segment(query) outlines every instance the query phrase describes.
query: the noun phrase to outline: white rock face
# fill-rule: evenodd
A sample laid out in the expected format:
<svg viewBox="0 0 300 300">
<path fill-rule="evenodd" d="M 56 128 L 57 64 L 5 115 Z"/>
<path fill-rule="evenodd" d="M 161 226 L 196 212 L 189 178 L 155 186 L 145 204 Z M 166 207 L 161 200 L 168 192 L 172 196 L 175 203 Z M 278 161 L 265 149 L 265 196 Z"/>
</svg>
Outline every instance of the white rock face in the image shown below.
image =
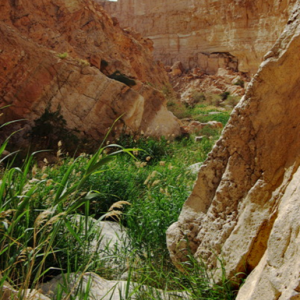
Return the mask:
<svg viewBox="0 0 300 300">
<path fill-rule="evenodd" d="M 300 226 L 299 214 L 300 210 L 299 194 L 300 174 L 300 125 L 299 121 L 300 109 L 299 69 L 300 55 L 300 4 L 298 3 L 293 12 L 283 33 L 266 57 L 259 70 L 251 82 L 243 99 L 233 112 L 230 120 L 221 137 L 201 167 L 196 184 L 192 193 L 185 203 L 178 221 L 170 227 L 167 233 L 167 243 L 173 260 L 180 268 L 180 263 L 185 260 L 189 249 L 195 257 L 204 259 L 210 268 L 216 270 L 215 276 L 218 277 L 220 265 L 216 257 L 223 258 L 226 274 L 229 278 L 239 272 L 249 275 L 237 296 L 237 300 L 275 300 L 300 299 L 300 281 L 299 272 L 300 242 L 299 238 Z"/>
</svg>

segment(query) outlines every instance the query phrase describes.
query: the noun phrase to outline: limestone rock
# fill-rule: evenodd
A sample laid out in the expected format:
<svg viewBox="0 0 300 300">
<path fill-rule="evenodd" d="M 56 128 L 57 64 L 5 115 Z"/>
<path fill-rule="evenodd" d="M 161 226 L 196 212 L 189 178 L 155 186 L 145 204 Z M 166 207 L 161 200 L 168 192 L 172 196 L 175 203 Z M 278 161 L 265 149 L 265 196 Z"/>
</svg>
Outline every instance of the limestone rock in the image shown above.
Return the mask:
<svg viewBox="0 0 300 300">
<path fill-rule="evenodd" d="M 152 288 L 122 281 L 112 281 L 104 279 L 94 273 L 86 273 L 82 274 L 78 274 L 60 275 L 40 287 L 44 294 L 48 295 L 49 297 L 56 294 L 58 290 L 64 287 L 64 291 L 68 290 L 73 294 L 77 293 L 76 298 L 74 294 L 74 299 L 78 300 L 85 299 L 89 300 L 96 299 L 108 300 L 131 299 L 149 299 L 178 300 L 181 299 L 188 299 L 187 295 L 183 293 L 171 292 L 166 292 Z"/>
<path fill-rule="evenodd" d="M 263 57 L 279 36 L 288 18 L 291 9 L 296 0 L 215 0 L 167 0 L 163 2 L 159 0 L 150 1 L 146 0 L 125 0 L 114 2 L 103 0 L 94 0 L 103 4 L 104 8 L 112 15 L 117 17 L 123 27 L 130 26 L 153 40 L 155 49 L 154 54 L 156 58 L 168 65 L 172 65 L 176 61 L 181 61 L 186 69 L 195 67 L 199 67 L 210 74 L 217 71 L 218 67 L 228 66 L 234 68 L 238 67 L 239 71 L 255 73 Z"/>
<path fill-rule="evenodd" d="M 128 247 L 129 238 L 126 232 L 126 229 L 116 222 L 108 221 L 103 221 L 97 220 L 91 217 L 88 217 L 87 225 L 88 227 L 88 231 L 91 231 L 95 233 L 95 237 L 89 244 L 91 253 L 97 251 L 98 251 L 101 256 L 101 252 L 108 251 L 106 252 L 112 251 L 116 248 L 124 248 Z M 82 228 L 82 232 L 84 232 L 85 222 L 85 216 L 79 215 L 74 215 L 76 216 L 71 216 L 71 220 L 74 225 L 79 233 L 79 235 Z"/>
<path fill-rule="evenodd" d="M 87 231 L 91 233 L 91 237 L 87 240 L 85 237 L 85 227 L 86 221 L 84 216 L 80 215 L 75 215 L 71 216 L 70 220 L 74 227 L 74 231 L 86 242 L 85 246 L 88 254 L 93 256 L 93 260 L 99 262 L 103 268 L 110 269 L 112 274 L 118 273 L 117 279 L 128 270 L 127 258 L 130 254 L 131 249 L 129 245 L 129 238 L 126 229 L 117 222 L 95 220 L 97 219 L 88 216 L 87 224 L 88 228 Z"/>
<path fill-rule="evenodd" d="M 27 289 L 22 291 L 18 291 L 13 288 L 7 281 L 5 281 L 1 284 L 0 288 L 0 292 L 1 300 L 17 300 L 21 299 L 34 300 L 50 300 L 49 298 L 42 294 L 38 291 L 34 289 Z M 1 273 L 0 275 L 0 279 L 2 279 Z"/>
<path fill-rule="evenodd" d="M 299 217 L 300 145 L 300 125 L 299 121 L 300 109 L 299 69 L 300 53 L 300 7 L 299 2 L 293 12 L 284 31 L 267 56 L 249 86 L 244 98 L 233 111 L 228 125 L 224 128 L 223 133 L 199 171 L 198 178 L 192 193 L 184 205 L 178 221 L 169 228 L 167 234 L 167 243 L 173 260 L 180 268 L 180 262 L 186 260 L 186 255 L 190 250 L 195 257 L 204 259 L 210 268 L 217 271 L 214 275 L 218 278 L 220 266 L 216 256 L 223 260 L 226 275 L 230 278 L 240 271 L 248 276 L 236 299 L 250 300 L 259 299 L 275 300 L 300 299 L 299 255 L 300 257 L 299 239 L 300 221 Z"/>
<path fill-rule="evenodd" d="M 152 128 L 158 126 L 162 131 L 153 132 L 153 135 L 180 134 L 179 124 L 177 120 L 166 108 L 166 102 L 163 94 L 151 86 L 159 88 L 168 83 L 168 77 L 162 66 L 153 61 L 151 46 L 148 40 L 134 33 L 122 30 L 105 12 L 100 5 L 91 0 L 70 0 L 66 1 L 58 0 L 51 1 L 26 0 L 22 1 L 5 1 L 0 4 L 1 13 L 0 20 L 0 63 L 1 67 L 0 94 L 0 107 L 12 105 L 3 112 L 2 121 L 14 119 L 26 118 L 32 127 L 34 120 L 41 116 L 48 107 L 53 113 L 60 108 L 60 112 L 66 121 L 68 129 L 77 130 L 84 136 L 97 140 L 101 139 L 117 117 L 123 115 L 118 128 L 126 128 L 132 132 L 146 129 L 150 132 Z M 111 79 L 116 72 L 122 74 L 118 81 Z M 132 88 L 123 82 L 135 82 Z"/>
</svg>

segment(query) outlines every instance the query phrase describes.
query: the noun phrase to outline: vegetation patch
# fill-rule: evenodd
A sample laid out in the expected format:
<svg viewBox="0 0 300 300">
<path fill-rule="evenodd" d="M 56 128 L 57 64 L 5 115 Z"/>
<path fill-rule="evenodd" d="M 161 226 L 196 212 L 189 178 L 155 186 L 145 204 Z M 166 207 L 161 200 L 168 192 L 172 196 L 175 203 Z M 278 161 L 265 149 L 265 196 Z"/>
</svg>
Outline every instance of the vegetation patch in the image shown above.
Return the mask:
<svg viewBox="0 0 300 300">
<path fill-rule="evenodd" d="M 60 106 L 56 111 L 52 111 L 50 107 L 47 107 L 41 117 L 35 120 L 35 124 L 32 128 L 31 135 L 33 150 L 40 149 L 56 149 L 59 141 L 63 140 L 66 145 L 68 150 L 73 150 L 79 149 L 80 140 L 78 136 L 79 130 L 71 130 L 67 128 L 67 122 L 61 114 Z"/>
<path fill-rule="evenodd" d="M 102 145 L 94 155 L 81 153 L 77 158 L 62 155 L 64 145 L 58 141 L 57 163 L 53 165 L 44 160 L 44 167 L 38 167 L 34 154 L 28 157 L 22 165 L 14 167 L 9 163 L 0 170 L 0 251 L 0 268 L 3 278 L 0 285 L 6 280 L 18 290 L 29 288 L 37 288 L 39 284 L 61 273 L 66 274 L 92 271 L 108 279 L 118 279 L 127 272 L 127 283 L 135 282 L 139 285 L 148 285 L 150 290 L 136 291 L 138 299 L 162 299 L 157 295 L 153 295 L 152 287 L 168 290 L 182 291 L 188 293 L 190 299 L 234 299 L 236 293 L 230 288 L 231 282 L 224 277 L 221 284 L 214 283 L 211 275 L 204 263 L 193 259 L 183 265 L 187 273 L 178 272 L 170 260 L 165 239 L 167 228 L 177 220 L 183 204 L 191 192 L 197 175 L 189 167 L 204 160 L 219 135 L 217 131 L 207 133 L 200 142 L 195 142 L 194 136 L 172 141 L 167 137 L 157 140 L 140 135 L 139 138 L 123 135 L 116 144 L 106 146 Z M 108 250 L 106 255 L 101 257 L 92 256 L 90 250 L 93 240 L 100 239 L 97 232 L 89 225 L 91 217 L 103 220 L 110 216 L 110 220 L 119 221 L 127 230 L 129 239 L 128 249 L 116 248 Z M 59 112 L 46 111 L 37 124 L 35 135 L 51 132 L 55 135 L 51 142 L 56 142 L 57 130 L 56 125 L 66 125 Z M 196 106 L 193 110 L 194 114 L 207 113 L 213 108 Z M 111 218 L 112 214 L 106 214 L 112 205 L 118 218 Z M 80 223 L 72 220 L 81 214 Z M 5 142 L 0 149 L 0 154 L 5 148 Z M 55 299 L 64 299 L 61 293 Z M 221 114 L 213 114 L 214 118 Z"/>
</svg>

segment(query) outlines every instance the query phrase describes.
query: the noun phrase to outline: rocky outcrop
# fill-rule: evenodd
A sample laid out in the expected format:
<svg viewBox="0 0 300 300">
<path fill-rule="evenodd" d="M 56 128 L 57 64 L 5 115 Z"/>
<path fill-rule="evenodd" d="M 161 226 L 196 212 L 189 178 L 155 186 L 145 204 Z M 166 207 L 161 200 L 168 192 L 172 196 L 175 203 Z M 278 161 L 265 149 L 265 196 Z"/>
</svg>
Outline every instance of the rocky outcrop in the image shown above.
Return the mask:
<svg viewBox="0 0 300 300">
<path fill-rule="evenodd" d="M 219 274 L 220 264 L 216 257 L 223 261 L 226 274 L 229 278 L 240 272 L 248 276 L 237 297 L 238 300 L 261 299 L 300 299 L 299 258 L 300 253 L 299 242 L 300 214 L 299 191 L 300 169 L 300 138 L 299 107 L 300 93 L 299 85 L 300 79 L 299 66 L 300 56 L 300 5 L 298 4 L 295 8 L 282 35 L 267 54 L 258 72 L 254 77 L 243 99 L 234 110 L 230 120 L 221 137 L 201 167 L 198 178 L 192 193 L 184 205 L 178 221 L 168 229 L 167 237 L 168 247 L 173 260 L 180 268 L 180 262 L 187 259 L 186 255 L 190 252 L 197 258 L 202 258 L 212 270 L 216 270 L 215 277 Z"/>
<path fill-rule="evenodd" d="M 236 68 L 237 64 L 240 71 L 255 73 L 263 57 L 279 36 L 288 18 L 290 9 L 296 0 L 228 0 L 222 1 L 208 0 L 168 0 L 163 2 L 158 0 L 151 1 L 147 0 L 124 0 L 116 2 L 101 0 L 94 0 L 102 3 L 108 12 L 119 19 L 121 26 L 128 26 L 132 27 L 153 40 L 155 57 L 166 64 L 171 65 L 176 61 L 181 61 L 186 68 L 200 67 L 210 74 L 220 68 L 228 67 Z"/>
<path fill-rule="evenodd" d="M 24 0 L 20 1 L 1 1 L 0 6 L 0 63 L 1 69 L 0 92 L 0 107 L 11 105 L 4 113 L 5 120 L 26 118 L 30 125 L 48 109 L 54 112 L 59 110 L 69 129 L 79 130 L 84 136 L 99 140 L 104 135 L 117 117 L 123 115 L 120 125 L 132 131 L 143 131 L 147 134 L 158 135 L 179 134 L 179 125 L 175 117 L 167 110 L 164 96 L 158 90 L 168 83 L 168 78 L 163 68 L 152 60 L 152 45 L 150 41 L 133 32 L 125 31 L 118 27 L 118 23 L 107 15 L 100 5 L 91 0 L 77 0 L 31 1 Z"/>
</svg>

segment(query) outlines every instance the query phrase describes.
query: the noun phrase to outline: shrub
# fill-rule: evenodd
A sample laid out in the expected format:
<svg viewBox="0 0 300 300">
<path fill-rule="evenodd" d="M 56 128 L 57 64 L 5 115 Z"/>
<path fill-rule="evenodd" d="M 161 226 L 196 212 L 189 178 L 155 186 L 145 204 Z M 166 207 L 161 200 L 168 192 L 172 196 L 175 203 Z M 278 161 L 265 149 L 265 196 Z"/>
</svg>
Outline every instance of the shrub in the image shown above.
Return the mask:
<svg viewBox="0 0 300 300">
<path fill-rule="evenodd" d="M 234 84 L 235 85 L 237 85 L 243 88 L 244 88 L 244 81 L 242 79 L 238 79 Z"/>
<path fill-rule="evenodd" d="M 206 99 L 206 97 L 204 93 L 194 90 L 195 91 L 192 91 L 191 95 L 192 99 L 192 103 L 195 104 L 204 102 Z"/>
<path fill-rule="evenodd" d="M 63 140 L 65 145 L 69 150 L 73 150 L 78 148 L 79 143 L 79 139 L 77 136 L 78 130 L 73 130 L 67 129 L 67 123 L 60 111 L 60 107 L 55 111 L 51 111 L 49 106 L 45 111 L 41 116 L 41 117 L 35 120 L 35 124 L 32 128 L 31 134 L 30 134 L 36 149 L 50 149 L 48 148 L 55 149 L 58 141 Z"/>
<path fill-rule="evenodd" d="M 221 98 L 221 100 L 226 100 L 230 94 L 230 92 L 226 91 L 224 92 L 219 95 Z"/>
</svg>

